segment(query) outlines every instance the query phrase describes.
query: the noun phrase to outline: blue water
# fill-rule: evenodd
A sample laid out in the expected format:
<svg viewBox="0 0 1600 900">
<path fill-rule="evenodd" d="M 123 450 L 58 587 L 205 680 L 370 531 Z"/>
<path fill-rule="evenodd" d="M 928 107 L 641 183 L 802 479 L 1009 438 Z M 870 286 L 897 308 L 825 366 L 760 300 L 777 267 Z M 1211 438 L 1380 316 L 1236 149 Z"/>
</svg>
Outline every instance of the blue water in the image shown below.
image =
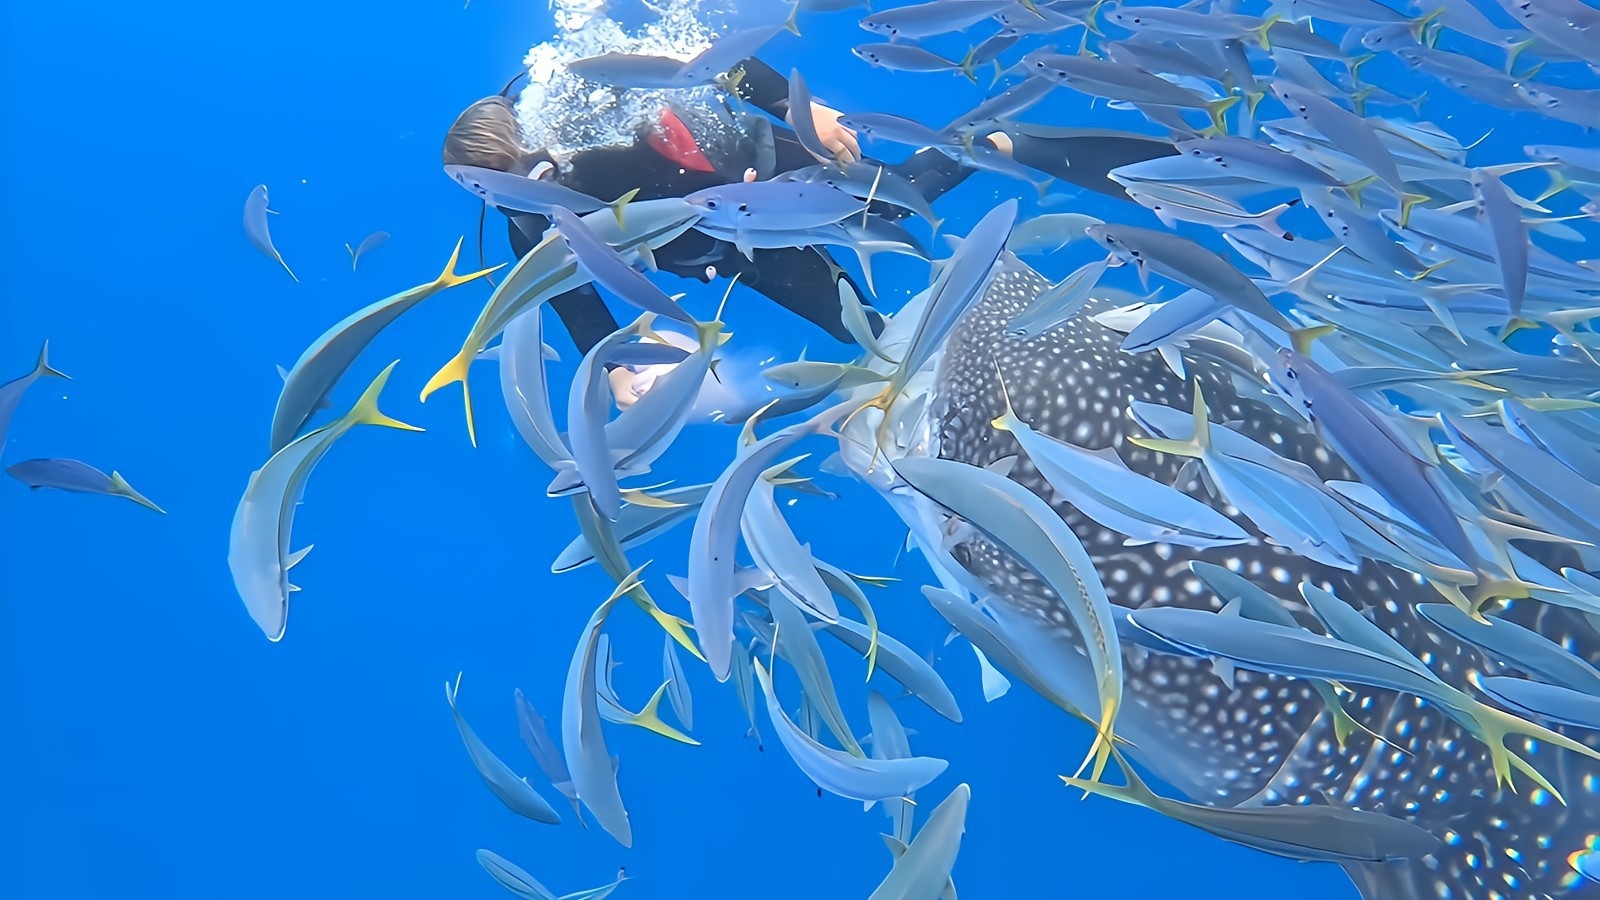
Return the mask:
<svg viewBox="0 0 1600 900">
<path fill-rule="evenodd" d="M 511 694 L 519 686 L 555 724 L 563 678 L 580 627 L 611 585 L 597 570 L 553 577 L 547 563 L 574 532 L 567 503 L 543 497 L 544 472 L 509 429 L 491 369 L 477 373 L 480 447 L 468 446 L 455 388 L 419 406 L 415 391 L 457 346 L 489 289 L 480 283 L 427 302 L 376 342 L 334 398 L 341 409 L 388 360 L 401 359 L 384 408 L 429 430 L 421 436 L 366 428 L 349 435 L 315 472 L 296 524 L 296 544 L 311 543 L 285 641 L 269 644 L 243 611 L 225 564 L 229 520 L 250 472 L 262 463 L 278 375 L 327 326 L 356 307 L 434 276 L 456 238 L 476 228 L 477 203 L 438 172 L 440 136 L 466 103 L 497 90 L 551 25 L 538 2 L 252 4 L 5 3 L 1 43 L 0 381 L 27 371 L 42 339 L 72 382 L 42 381 L 15 417 L 4 461 L 66 455 L 121 472 L 169 515 L 110 499 L 43 492 L 0 478 L 0 893 L 9 898 L 505 897 L 473 861 L 480 846 L 511 858 L 560 893 L 630 875 L 617 897 L 864 897 L 888 870 L 881 813 L 816 793 L 773 740 L 759 753 L 731 691 L 694 670 L 697 748 L 629 729 L 609 730 L 637 842 L 625 851 L 597 828 L 541 826 L 512 816 L 483 787 L 464 753 L 440 689 L 462 671 L 461 708 L 481 736 L 517 770 L 544 784 L 518 741 Z M 967 716 L 957 727 L 911 702 L 899 706 L 918 750 L 950 759 L 951 770 L 923 794 L 924 810 L 962 780 L 974 796 L 955 879 L 963 897 L 1353 898 L 1338 868 L 1290 863 L 1240 849 L 1141 810 L 1069 794 L 1056 779 L 1081 757 L 1086 734 L 1022 687 L 985 705 L 973 656 L 958 642 L 939 661 Z M 805 39 L 782 35 L 764 56 L 783 72 L 800 63 L 816 96 L 842 109 L 884 109 L 940 124 L 983 96 L 960 78 L 874 72 L 845 51 L 866 36 L 846 14 L 808 17 Z M 867 492 L 834 479 L 840 502 L 803 499 L 792 513 L 821 556 L 854 571 L 888 575 L 903 532 Z M 660 632 L 629 606 L 615 620 L 619 689 L 636 705 L 660 682 Z M 730 327 L 753 347 L 845 355 L 751 293 L 735 295 Z M 922 568 L 902 560 L 903 585 L 872 595 L 889 630 L 921 651 L 942 645 L 942 625 L 913 592 Z M 1468 141 L 1497 121 L 1516 130 L 1502 147 L 1573 136 L 1547 120 L 1469 108 L 1447 98 L 1424 111 Z M 302 280 L 297 284 L 244 241 L 239 208 L 256 183 L 270 186 L 275 242 Z M 690 432 L 659 471 L 703 475 L 732 453 L 733 429 L 705 426 Z M 960 234 L 1000 196 L 1029 194 L 1027 187 L 982 174 L 939 203 Z M 1029 117 L 1037 121 L 1128 124 L 1131 119 L 1063 93 Z M 381 228 L 394 236 L 352 272 L 343 245 Z M 681 572 L 682 534 L 654 549 L 653 577 Z M 858 711 L 860 670 L 836 662 L 836 676 Z M 575 356 L 559 334 L 555 382 L 564 385 Z M 503 222 L 490 220 L 489 256 L 507 259 Z M 1110 202 L 1091 196 L 1056 210 L 1104 211 Z M 1073 255 L 1040 266 L 1057 276 L 1083 260 Z M 685 288 L 710 306 L 717 288 Z"/>
</svg>

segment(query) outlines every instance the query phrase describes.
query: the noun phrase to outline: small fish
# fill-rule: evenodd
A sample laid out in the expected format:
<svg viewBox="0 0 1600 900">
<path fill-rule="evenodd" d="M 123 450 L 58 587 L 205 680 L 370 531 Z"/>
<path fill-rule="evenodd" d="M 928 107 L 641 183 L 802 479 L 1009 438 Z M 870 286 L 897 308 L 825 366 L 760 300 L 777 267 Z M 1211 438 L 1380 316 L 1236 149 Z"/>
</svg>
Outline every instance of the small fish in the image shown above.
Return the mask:
<svg viewBox="0 0 1600 900">
<path fill-rule="evenodd" d="M 827 185 L 777 181 L 766 181 L 715 186 L 686 195 L 685 201 L 701 213 L 701 224 L 736 231 L 754 230 L 773 231 L 802 230 L 830 225 L 861 214 L 865 207 L 863 202 Z"/>
<path fill-rule="evenodd" d="M 345 244 L 347 251 L 351 257 L 352 271 L 356 271 L 358 262 L 361 257 L 369 253 L 387 241 L 390 236 L 387 231 L 377 231 L 364 238 L 357 246 L 353 247 L 349 244 Z"/>
<path fill-rule="evenodd" d="M 624 847 L 632 845 L 631 825 L 621 797 L 612 760 L 605 743 L 597 701 L 598 688 L 596 672 L 600 631 L 616 602 L 636 585 L 641 569 L 636 569 L 621 581 L 609 597 L 594 612 L 581 635 L 568 671 L 562 707 L 562 746 L 578 797 L 604 829 Z"/>
<path fill-rule="evenodd" d="M 928 2 L 898 7 L 873 14 L 860 20 L 860 25 L 863 29 L 888 36 L 893 41 L 904 39 L 914 40 L 963 30 L 991 17 L 1012 4 L 1015 0 L 932 0 Z"/>
<path fill-rule="evenodd" d="M 1083 265 L 1034 299 L 1007 327 L 1006 333 L 1009 337 L 1026 339 L 1047 331 L 1074 316 L 1091 298 L 1091 293 L 1098 284 L 1114 257 L 1108 256 Z"/>
<path fill-rule="evenodd" d="M 1272 91 L 1289 110 L 1319 132 L 1342 152 L 1361 162 L 1404 199 L 1402 213 L 1407 212 L 1412 204 L 1426 197 L 1407 193 L 1394 158 L 1365 119 L 1307 90 L 1280 80 L 1273 83 Z"/>
<path fill-rule="evenodd" d="M 559 207 L 551 212 L 552 220 L 581 266 L 590 273 L 596 283 L 636 308 L 695 327 L 699 324 L 682 306 L 636 269 L 631 266 L 608 244 L 602 240 L 571 210 Z"/>
<path fill-rule="evenodd" d="M 10 475 L 33 489 L 50 488 L 67 491 L 123 497 L 159 513 L 165 514 L 163 510 L 131 487 L 118 472 L 113 471 L 109 476 L 88 464 L 72 459 L 53 458 L 28 460 L 11 465 L 6 469 Z"/>
<path fill-rule="evenodd" d="M 520 778 L 481 741 L 460 713 L 458 703 L 460 674 L 453 684 L 446 682 L 445 693 L 460 734 L 474 765 L 490 790 L 510 810 L 529 819 L 547 824 L 560 824 L 561 818 L 556 812 L 532 787 L 524 778 Z"/>
<path fill-rule="evenodd" d="M 1481 218 L 1486 222 L 1492 237 L 1503 290 L 1508 301 L 1512 320 L 1520 319 L 1527 289 L 1528 271 L 1529 229 L 1523 221 L 1521 212 L 1512 201 L 1506 187 L 1495 174 L 1485 169 L 1479 168 L 1472 171 L 1472 185 L 1477 198 Z"/>
<path fill-rule="evenodd" d="M 1293 327 L 1286 317 L 1273 306 L 1259 287 L 1229 262 L 1193 241 L 1172 234 L 1138 227 L 1106 223 L 1087 228 L 1087 234 L 1121 260 L 1134 264 L 1143 278 L 1147 272 L 1154 272 L 1211 295 L 1219 301 L 1251 314 L 1287 332 Z"/>
<path fill-rule="evenodd" d="M 502 396 L 509 415 L 519 435 L 545 465 L 557 472 L 575 469 L 572 453 L 556 422 L 551 408 L 549 384 L 544 355 L 542 309 L 533 308 L 515 317 L 503 329 L 498 368 Z"/>
<path fill-rule="evenodd" d="M 753 664 L 757 680 L 765 696 L 767 711 L 781 742 L 799 769 L 821 789 L 847 799 L 862 801 L 882 801 L 908 796 L 942 774 L 949 764 L 944 760 L 926 757 L 886 760 L 862 758 L 822 745 L 805 733 L 788 718 L 776 696 L 771 677 L 763 664 L 757 659 Z"/>
<path fill-rule="evenodd" d="M 1456 637 L 1480 647 L 1492 657 L 1513 668 L 1546 682 L 1575 690 L 1600 694 L 1600 671 L 1554 642 L 1537 633 L 1512 622 L 1497 619 L 1488 624 L 1477 621 L 1450 604 L 1419 604 L 1416 610 L 1424 617 Z"/>
<path fill-rule="evenodd" d="M 1086 515 L 1109 528 L 1127 535 L 1133 543 L 1169 543 L 1200 548 L 1226 546 L 1249 542 L 1250 536 L 1225 516 L 1180 491 L 1129 470 L 1113 450 L 1090 451 L 1040 433 L 1019 419 L 1007 400 L 1004 414 L 993 422 L 994 427 L 1009 432 L 1052 487 Z"/>
<path fill-rule="evenodd" d="M 693 730 L 693 711 L 692 698 L 681 662 L 677 654 L 675 644 L 670 635 L 664 635 L 664 646 L 663 659 L 664 679 L 667 685 L 667 698 L 676 716 L 685 729 Z"/>
<path fill-rule="evenodd" d="M 1279 349 L 1269 375 L 1270 384 L 1315 427 L 1319 435 L 1356 471 L 1360 478 L 1464 562 L 1482 568 L 1482 562 L 1437 480 L 1441 478 L 1419 455 L 1389 421 L 1337 381 L 1321 366 L 1293 350 Z"/>
<path fill-rule="evenodd" d="M 1286 858 L 1305 861 L 1380 862 L 1424 856 L 1440 844 L 1439 839 L 1406 821 L 1381 814 L 1332 806 L 1280 806 L 1237 808 L 1205 806 L 1161 797 L 1152 791 L 1118 754 L 1117 759 L 1128 782 L 1126 787 L 1064 777 L 1064 783 L 1099 795 L 1145 807 L 1229 841 Z"/>
<path fill-rule="evenodd" d="M 357 425 L 372 425 L 411 431 L 423 430 L 383 414 L 377 407 L 378 398 L 398 360 L 379 373 L 349 412 L 334 422 L 299 437 L 272 455 L 262 468 L 253 473 L 236 510 L 230 531 L 228 561 L 235 586 L 249 613 L 270 641 L 280 641 L 285 631 L 289 594 L 299 589 L 288 582 L 289 571 L 309 553 L 310 545 L 297 552 L 290 549 L 292 526 L 309 474 L 339 439 Z"/>
<path fill-rule="evenodd" d="M 928 900 L 942 896 L 953 896 L 953 889 L 947 889 L 965 829 L 965 820 L 970 794 L 970 787 L 964 783 L 959 785 L 933 810 L 916 836 L 896 858 L 889 874 L 867 900 Z"/>
<path fill-rule="evenodd" d="M 575 214 L 581 215 L 608 208 L 620 226 L 624 224 L 624 209 L 639 191 L 633 189 L 613 201 L 606 202 L 566 187 L 548 178 L 525 177 L 476 166 L 445 165 L 445 172 L 461 186 L 490 205 L 516 211 L 549 216 L 557 209 L 565 209 Z"/>
<path fill-rule="evenodd" d="M 34 369 L 28 374 L 12 380 L 0 386 L 0 447 L 4 446 L 7 439 L 10 423 L 24 395 L 32 385 L 42 377 L 52 377 L 70 380 L 70 376 L 51 367 L 48 361 L 48 340 L 42 346 Z"/>
<path fill-rule="evenodd" d="M 371 304 L 351 314 L 327 330 L 307 348 L 285 377 L 272 422 L 269 453 L 276 453 L 289 444 L 311 418 L 318 404 L 324 400 L 364 349 L 389 325 L 419 303 L 443 291 L 488 275 L 500 267 L 459 275 L 454 272 L 462 243 L 460 239 L 440 275 L 435 279 Z"/>
<path fill-rule="evenodd" d="M 1511 677 L 1485 677 L 1478 680 L 1478 686 L 1486 693 L 1504 706 L 1553 723 L 1600 732 L 1600 694 Z"/>
<path fill-rule="evenodd" d="M 904 759 L 912 757 L 908 735 L 888 700 L 876 691 L 869 691 L 867 705 L 871 728 L 872 758 L 883 760 Z M 891 818 L 893 836 L 902 843 L 909 842 L 914 807 L 909 799 L 891 799 L 884 802 L 885 811 Z M 870 809 L 872 803 L 866 803 L 866 808 Z"/>
<path fill-rule="evenodd" d="M 1113 727 L 1122 699 L 1122 659 L 1110 601 L 1085 548 L 1044 500 L 1009 478 L 987 469 L 947 460 L 910 457 L 895 461 L 895 472 L 911 486 L 1025 560 L 1058 595 L 1085 639 L 1085 649 L 1094 670 L 1100 705 L 1096 739 L 1080 770 L 1094 763 L 1093 776 L 1097 779 L 1110 755 L 1115 738 Z"/>
<path fill-rule="evenodd" d="M 822 629 L 854 650 L 865 655 L 876 645 L 878 669 L 902 685 L 907 691 L 934 711 L 953 722 L 962 722 L 962 715 L 953 694 L 934 668 L 908 647 L 889 635 L 880 634 L 874 639 L 868 629 L 848 618 L 840 617 L 837 622 L 825 624 Z"/>
<path fill-rule="evenodd" d="M 267 217 L 269 211 L 267 189 L 265 185 L 258 185 L 249 195 L 245 204 L 243 221 L 246 234 L 253 247 L 263 254 L 278 262 L 297 284 L 298 279 L 273 244 L 269 232 Z"/>
<path fill-rule="evenodd" d="M 696 517 L 689 550 L 688 576 L 690 612 L 706 659 L 718 681 L 725 682 L 729 677 L 732 653 L 736 547 L 740 532 L 741 508 L 763 471 L 803 438 L 828 428 L 856 404 L 847 402 L 824 411 L 810 421 L 787 427 L 742 448 L 733 461 L 713 484 Z M 751 429 L 754 418 L 745 427 Z"/>
<path fill-rule="evenodd" d="M 475 854 L 480 866 L 500 885 L 524 900 L 602 900 L 614 892 L 625 878 L 620 876 L 614 883 L 596 888 L 575 892 L 558 897 L 521 868 L 491 851 L 481 849 Z"/>
<path fill-rule="evenodd" d="M 625 505 L 613 526 L 614 534 L 622 548 L 633 547 L 647 542 L 677 525 L 692 518 L 710 489 L 711 484 L 699 484 L 652 492 L 655 498 L 668 502 L 666 506 Z M 597 558 L 585 535 L 580 534 L 563 549 L 551 566 L 552 573 L 561 574 L 593 563 Z"/>
<path fill-rule="evenodd" d="M 1376 652 L 1339 639 L 1232 615 L 1175 607 L 1140 609 L 1129 614 L 1133 624 L 1196 654 L 1225 657 L 1246 668 L 1285 676 L 1322 679 L 1413 694 L 1435 705 L 1470 734 L 1482 741 L 1490 753 L 1497 779 L 1501 784 L 1511 779 L 1513 770 L 1521 772 L 1559 799 L 1561 794 L 1540 772 L 1504 744 L 1513 735 L 1528 736 L 1598 760 L 1600 754 L 1574 740 L 1481 703 L 1441 681 L 1407 651 L 1399 656 Z"/>
<path fill-rule="evenodd" d="M 918 72 L 962 71 L 963 64 L 955 62 L 915 45 L 886 43 L 882 44 L 865 44 L 854 47 L 851 52 L 869 65 L 893 71 Z"/>
<path fill-rule="evenodd" d="M 554 788 L 572 803 L 575 814 L 581 815 L 578 799 L 566 764 L 559 747 L 549 733 L 544 720 L 519 689 L 514 694 L 519 727 L 519 733 L 525 745 Z"/>
<path fill-rule="evenodd" d="M 774 625 L 773 641 L 782 641 L 780 653 L 790 663 L 801 683 L 803 693 L 817 718 L 832 734 L 843 750 L 851 756 L 862 757 L 866 755 L 854 735 L 841 707 L 825 657 L 807 618 L 801 608 L 780 593 L 766 604 Z"/>
</svg>

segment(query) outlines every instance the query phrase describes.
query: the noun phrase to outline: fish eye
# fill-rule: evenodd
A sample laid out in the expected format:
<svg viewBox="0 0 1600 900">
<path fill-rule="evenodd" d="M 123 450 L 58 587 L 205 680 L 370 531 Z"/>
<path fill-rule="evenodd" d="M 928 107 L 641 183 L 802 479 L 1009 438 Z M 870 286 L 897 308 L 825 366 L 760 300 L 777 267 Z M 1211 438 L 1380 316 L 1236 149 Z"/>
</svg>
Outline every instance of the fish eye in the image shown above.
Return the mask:
<svg viewBox="0 0 1600 900">
<path fill-rule="evenodd" d="M 747 213 L 749 208 L 747 203 L 740 203 L 737 208 L 738 211 L 742 213 Z"/>
<path fill-rule="evenodd" d="M 705 203 L 708 209 L 716 209 L 718 205 L 717 201 L 712 199 L 707 199 Z"/>
</svg>

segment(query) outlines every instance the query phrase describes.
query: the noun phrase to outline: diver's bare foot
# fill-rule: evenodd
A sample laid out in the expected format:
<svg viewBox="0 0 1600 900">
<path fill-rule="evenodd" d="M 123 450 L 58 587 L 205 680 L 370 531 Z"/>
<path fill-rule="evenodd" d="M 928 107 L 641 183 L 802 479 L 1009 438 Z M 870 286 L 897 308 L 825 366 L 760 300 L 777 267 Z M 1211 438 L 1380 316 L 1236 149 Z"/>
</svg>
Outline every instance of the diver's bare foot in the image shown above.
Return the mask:
<svg viewBox="0 0 1600 900">
<path fill-rule="evenodd" d="M 747 168 L 744 173 L 743 180 L 746 183 L 752 183 L 756 181 L 758 176 L 757 170 L 753 168 Z"/>
<path fill-rule="evenodd" d="M 995 148 L 1008 157 L 1012 155 L 1013 145 L 1012 139 L 1005 132 L 997 131 L 987 136 L 987 139 Z"/>
</svg>

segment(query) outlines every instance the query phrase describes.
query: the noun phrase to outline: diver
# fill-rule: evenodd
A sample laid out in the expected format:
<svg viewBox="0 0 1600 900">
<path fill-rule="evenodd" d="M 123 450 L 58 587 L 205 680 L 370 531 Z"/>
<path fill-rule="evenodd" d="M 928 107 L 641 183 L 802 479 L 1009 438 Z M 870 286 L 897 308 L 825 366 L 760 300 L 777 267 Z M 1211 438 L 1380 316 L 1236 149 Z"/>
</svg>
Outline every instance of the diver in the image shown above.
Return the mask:
<svg viewBox="0 0 1600 900">
<path fill-rule="evenodd" d="M 669 103 L 654 126 L 645 128 L 633 144 L 580 149 L 560 167 L 549 152 L 526 145 L 511 100 L 503 93 L 474 102 L 452 125 L 444 142 L 443 163 L 478 166 L 519 175 L 557 179 L 566 187 L 609 201 L 636 187 L 638 200 L 683 196 L 705 188 L 798 170 L 816 163 L 789 128 L 773 127 L 765 117 L 740 113 L 714 100 L 700 107 Z M 841 342 L 854 343 L 842 320 L 837 277 L 860 297 L 860 288 L 820 247 L 755 249 L 748 259 L 732 245 L 692 229 L 654 252 L 656 267 L 689 279 L 734 278 L 807 320 Z M 1014 137 L 998 130 L 985 138 L 995 149 L 1049 175 L 1083 184 L 1082 175 L 1068 167 L 1068 142 L 1080 139 L 1074 129 L 1028 129 Z M 591 283 L 549 301 L 582 354 L 620 326 Z M 753 57 L 741 63 L 729 81 L 737 98 L 781 121 L 790 122 L 788 79 Z M 961 183 L 976 170 L 928 147 L 885 169 L 907 180 L 930 202 Z M 840 112 L 814 102 L 809 113 L 825 146 L 843 164 L 862 157 L 855 133 L 838 122 Z M 550 224 L 544 216 L 500 209 L 508 218 L 510 242 L 518 259 L 533 249 Z M 631 372 L 613 367 L 610 379 L 620 406 L 635 401 Z M 1151 149 L 1139 148 L 1140 159 L 1176 153 L 1168 142 L 1146 139 Z M 873 203 L 872 212 L 894 219 L 909 214 L 889 204 Z M 867 309 L 873 330 L 881 328 L 881 315 Z M 1109 193 L 1096 183 L 1083 186 Z"/>
</svg>

